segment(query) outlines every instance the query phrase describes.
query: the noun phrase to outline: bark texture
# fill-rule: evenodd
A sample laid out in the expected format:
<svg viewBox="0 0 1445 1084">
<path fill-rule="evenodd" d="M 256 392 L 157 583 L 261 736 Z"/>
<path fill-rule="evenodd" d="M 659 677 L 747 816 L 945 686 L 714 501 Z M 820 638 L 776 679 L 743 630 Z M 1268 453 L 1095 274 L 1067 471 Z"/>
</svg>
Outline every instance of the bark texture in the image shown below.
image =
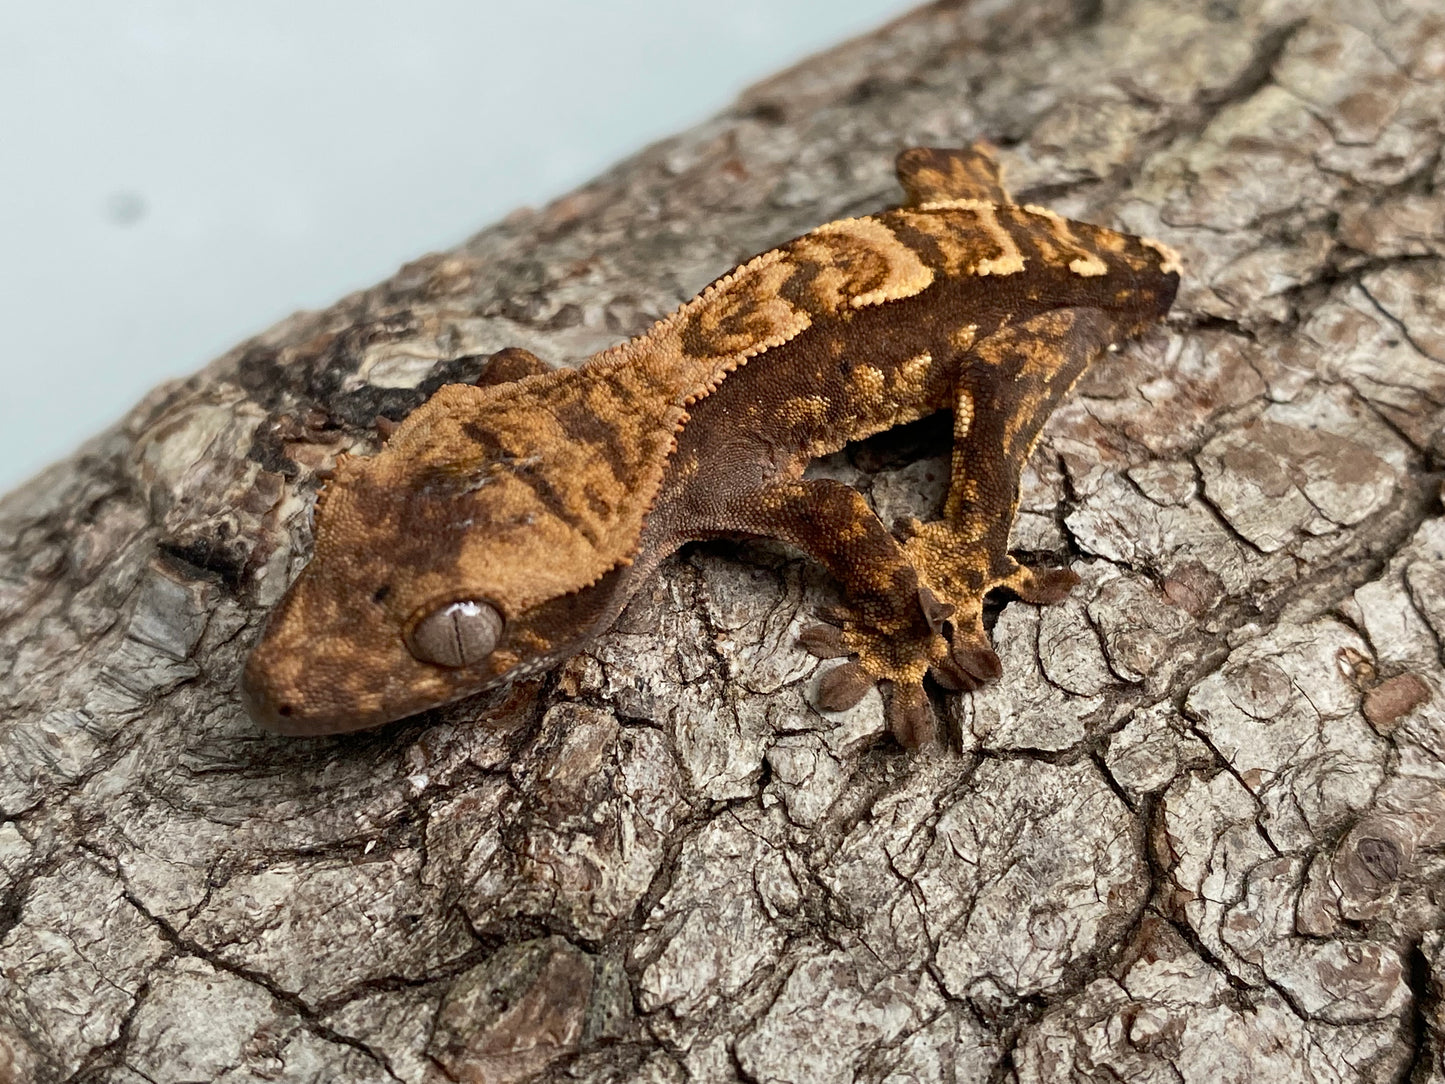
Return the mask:
<svg viewBox="0 0 1445 1084">
<path fill-rule="evenodd" d="M 753 89 L 727 114 L 644 152 L 578 193 L 500 224 L 320 313 L 303 313 L 147 399 L 120 426 L 0 503 L 0 1081 L 148 1082 L 633 1080 L 662 1082 L 1445 1081 L 1445 522 L 1440 501 L 1445 393 L 1445 11 L 1436 0 L 982 0 L 933 6 Z M 234 684 L 244 651 L 307 550 L 316 468 L 375 445 L 374 415 L 401 416 L 443 382 L 474 378 L 485 354 L 512 343 L 571 361 L 639 330 L 738 260 L 816 224 L 896 200 L 890 159 L 901 145 L 951 143 L 995 139 L 1020 199 L 1164 239 L 1184 252 L 1188 272 L 1173 323 L 1103 362 L 1052 421 L 1029 471 L 1016 545 L 1068 558 L 1084 583 L 1064 606 L 995 611 L 1004 681 L 946 704 L 957 748 L 910 757 L 885 740 L 878 695 L 838 716 L 808 706 L 820 665 L 793 642 L 833 589 L 812 565 L 778 548 L 699 547 L 672 561 L 611 634 L 547 679 L 364 736 L 304 742 L 262 735 L 242 715 Z M 860 486 L 885 518 L 924 511 L 941 498 L 943 429 L 924 427 L 838 455 L 818 468 Z"/>
</svg>

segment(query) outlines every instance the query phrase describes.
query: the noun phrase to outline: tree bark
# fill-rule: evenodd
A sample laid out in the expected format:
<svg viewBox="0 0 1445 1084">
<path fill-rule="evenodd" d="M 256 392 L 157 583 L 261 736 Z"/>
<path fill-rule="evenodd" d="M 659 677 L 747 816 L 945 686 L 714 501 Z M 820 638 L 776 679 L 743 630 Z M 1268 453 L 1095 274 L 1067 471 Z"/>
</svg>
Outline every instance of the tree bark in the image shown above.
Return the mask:
<svg viewBox="0 0 1445 1084">
<path fill-rule="evenodd" d="M 301 313 L 141 403 L 122 423 L 0 504 L 0 1081 L 614 1081 L 1444 1081 L 1445 523 L 1440 501 L 1445 412 L 1445 16 L 1436 0 L 981 0 L 934 5 L 751 89 L 730 112 L 643 152 L 575 194 L 506 221 L 320 313 Z M 511 344 L 570 362 L 639 330 L 742 258 L 820 223 L 897 200 L 890 160 L 901 146 L 957 144 L 994 139 L 1018 199 L 1160 238 L 1183 251 L 1187 275 L 1171 324 L 1104 360 L 1052 420 L 1028 472 L 1016 545 L 1069 560 L 1084 581 L 1068 603 L 1044 611 L 1015 601 L 992 614 L 1005 679 L 982 693 L 943 700 L 954 748 L 909 756 L 886 739 L 877 693 L 842 715 L 820 715 L 807 697 L 821 667 L 793 642 L 833 590 L 815 567 L 783 548 L 702 546 L 671 560 L 610 634 L 546 679 L 368 734 L 306 742 L 261 734 L 240 710 L 235 678 L 268 610 L 307 555 L 316 472 L 340 453 L 374 449 L 376 414 L 400 417 L 443 382 L 475 378 L 487 353 Z M 944 437 L 926 424 L 838 455 L 823 468 L 863 488 L 884 518 L 926 512 L 942 495 Z"/>
</svg>

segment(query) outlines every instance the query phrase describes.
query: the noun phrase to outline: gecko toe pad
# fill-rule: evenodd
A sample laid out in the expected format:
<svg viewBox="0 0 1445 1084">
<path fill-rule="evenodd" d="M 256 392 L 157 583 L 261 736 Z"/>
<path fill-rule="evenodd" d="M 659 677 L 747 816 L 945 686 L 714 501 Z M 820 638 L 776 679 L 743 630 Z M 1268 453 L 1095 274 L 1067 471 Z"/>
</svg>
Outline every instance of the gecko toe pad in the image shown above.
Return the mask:
<svg viewBox="0 0 1445 1084">
<path fill-rule="evenodd" d="M 820 623 L 801 630 L 798 635 L 798 643 L 808 652 L 818 658 L 827 659 L 842 657 L 851 653 L 844 640 L 843 630 L 835 625 Z"/>
<path fill-rule="evenodd" d="M 922 683 L 894 683 L 889 699 L 888 722 L 892 734 L 906 749 L 915 750 L 934 741 L 937 733 L 937 726 L 934 713 Z"/>
<path fill-rule="evenodd" d="M 827 671 L 820 679 L 817 694 L 817 706 L 824 711 L 844 711 L 856 705 L 875 684 L 875 680 L 858 662 L 852 661 Z"/>
<path fill-rule="evenodd" d="M 1017 572 L 999 585 L 1011 591 L 1028 604 L 1051 605 L 1063 601 L 1080 581 L 1080 577 L 1069 568 L 1035 568 L 1020 566 Z"/>
<path fill-rule="evenodd" d="M 951 650 L 951 660 L 968 682 L 964 687 L 973 690 L 996 680 L 1002 675 L 1002 666 L 997 654 L 983 637 L 964 637 L 956 634 Z"/>
</svg>

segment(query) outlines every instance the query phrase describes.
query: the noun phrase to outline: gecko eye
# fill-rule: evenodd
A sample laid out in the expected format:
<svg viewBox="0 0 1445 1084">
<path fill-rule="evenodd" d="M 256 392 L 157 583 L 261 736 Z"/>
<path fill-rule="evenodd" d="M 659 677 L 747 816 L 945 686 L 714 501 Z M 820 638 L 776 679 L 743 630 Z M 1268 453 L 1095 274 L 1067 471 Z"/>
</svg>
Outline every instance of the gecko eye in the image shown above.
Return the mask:
<svg viewBox="0 0 1445 1084">
<path fill-rule="evenodd" d="M 500 638 L 503 622 L 496 609 L 484 602 L 467 600 L 452 603 L 435 609 L 413 624 L 406 637 L 406 644 L 412 655 L 421 661 L 454 668 L 470 666 L 480 662 L 494 650 Z"/>
</svg>

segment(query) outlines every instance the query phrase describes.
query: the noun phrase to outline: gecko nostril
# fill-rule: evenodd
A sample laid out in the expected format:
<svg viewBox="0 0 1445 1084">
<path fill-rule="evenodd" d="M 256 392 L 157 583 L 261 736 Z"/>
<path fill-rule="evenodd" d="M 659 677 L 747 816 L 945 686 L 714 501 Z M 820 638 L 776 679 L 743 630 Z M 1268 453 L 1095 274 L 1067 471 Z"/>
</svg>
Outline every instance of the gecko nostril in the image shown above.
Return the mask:
<svg viewBox="0 0 1445 1084">
<path fill-rule="evenodd" d="M 255 722 L 264 728 L 274 730 L 278 729 L 280 720 L 295 715 L 298 710 L 295 702 L 276 699 L 269 684 L 261 675 L 253 659 L 243 673 L 240 685 L 240 698 L 247 712 Z"/>
</svg>

